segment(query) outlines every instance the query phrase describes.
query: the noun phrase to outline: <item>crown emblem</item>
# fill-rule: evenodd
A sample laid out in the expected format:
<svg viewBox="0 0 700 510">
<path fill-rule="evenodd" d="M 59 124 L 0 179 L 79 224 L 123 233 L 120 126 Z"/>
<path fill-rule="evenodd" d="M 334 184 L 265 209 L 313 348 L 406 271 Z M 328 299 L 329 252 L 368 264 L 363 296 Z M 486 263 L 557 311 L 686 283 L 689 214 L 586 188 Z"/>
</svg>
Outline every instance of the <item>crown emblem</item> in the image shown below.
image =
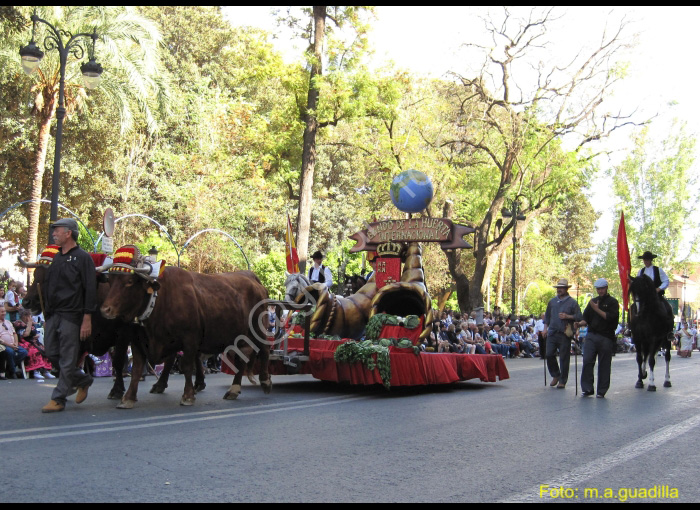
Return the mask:
<svg viewBox="0 0 700 510">
<path fill-rule="evenodd" d="M 377 247 L 377 252 L 378 256 L 383 257 L 392 256 L 396 257 L 400 256 L 403 247 L 402 244 L 394 242 L 389 242 L 381 244 Z"/>
</svg>

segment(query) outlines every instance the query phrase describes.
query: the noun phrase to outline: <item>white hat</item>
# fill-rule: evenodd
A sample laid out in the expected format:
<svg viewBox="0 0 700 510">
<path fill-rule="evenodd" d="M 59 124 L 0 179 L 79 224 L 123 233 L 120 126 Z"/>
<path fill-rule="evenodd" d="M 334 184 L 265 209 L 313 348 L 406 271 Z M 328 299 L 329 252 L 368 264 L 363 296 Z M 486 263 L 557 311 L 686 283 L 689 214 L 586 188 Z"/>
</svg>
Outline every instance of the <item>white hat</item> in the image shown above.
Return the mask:
<svg viewBox="0 0 700 510">
<path fill-rule="evenodd" d="M 594 286 L 595 288 L 599 288 L 608 287 L 608 283 L 606 279 L 602 278 L 599 279 L 595 281 Z"/>
</svg>

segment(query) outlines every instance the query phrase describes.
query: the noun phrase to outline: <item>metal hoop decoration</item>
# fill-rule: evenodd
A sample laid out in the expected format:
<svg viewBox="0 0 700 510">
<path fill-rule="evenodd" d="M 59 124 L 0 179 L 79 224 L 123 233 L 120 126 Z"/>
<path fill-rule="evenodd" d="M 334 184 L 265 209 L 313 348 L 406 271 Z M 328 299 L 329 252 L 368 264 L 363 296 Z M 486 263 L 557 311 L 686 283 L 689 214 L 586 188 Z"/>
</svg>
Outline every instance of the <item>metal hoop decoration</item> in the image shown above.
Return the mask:
<svg viewBox="0 0 700 510">
<path fill-rule="evenodd" d="M 218 229 L 212 228 L 208 228 L 200 231 L 191 236 L 185 243 L 181 251 L 178 255 L 178 263 L 180 256 L 184 251 L 192 240 L 196 237 L 203 233 L 208 232 L 217 232 L 227 237 L 234 242 L 241 252 L 246 262 L 248 270 L 250 270 L 250 265 L 249 261 L 242 248 L 235 238 L 226 232 Z"/>
<path fill-rule="evenodd" d="M 93 247 L 97 246 L 94 238 L 87 227 L 78 216 L 74 211 L 72 211 L 63 205 L 59 203 L 57 205 L 68 212 L 81 224 L 93 243 Z M 9 212 L 14 209 L 22 205 L 34 201 L 30 199 L 20 202 L 14 204 L 3 211 L 0 215 L 0 220 Z M 38 201 L 45 203 L 51 204 L 51 201 L 46 199 L 41 199 Z"/>
</svg>

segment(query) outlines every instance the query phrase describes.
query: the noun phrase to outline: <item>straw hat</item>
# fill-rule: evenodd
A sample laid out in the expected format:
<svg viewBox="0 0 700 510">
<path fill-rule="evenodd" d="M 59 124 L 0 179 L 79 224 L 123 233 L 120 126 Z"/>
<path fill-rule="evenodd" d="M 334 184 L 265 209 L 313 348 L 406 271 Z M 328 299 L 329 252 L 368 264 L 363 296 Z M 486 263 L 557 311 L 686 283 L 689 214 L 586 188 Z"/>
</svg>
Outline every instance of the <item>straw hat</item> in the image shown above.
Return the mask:
<svg viewBox="0 0 700 510">
<path fill-rule="evenodd" d="M 567 289 L 571 287 L 572 286 L 568 284 L 568 280 L 564 278 L 562 278 L 557 282 L 558 283 L 552 287 L 557 288 L 567 288 Z"/>
</svg>

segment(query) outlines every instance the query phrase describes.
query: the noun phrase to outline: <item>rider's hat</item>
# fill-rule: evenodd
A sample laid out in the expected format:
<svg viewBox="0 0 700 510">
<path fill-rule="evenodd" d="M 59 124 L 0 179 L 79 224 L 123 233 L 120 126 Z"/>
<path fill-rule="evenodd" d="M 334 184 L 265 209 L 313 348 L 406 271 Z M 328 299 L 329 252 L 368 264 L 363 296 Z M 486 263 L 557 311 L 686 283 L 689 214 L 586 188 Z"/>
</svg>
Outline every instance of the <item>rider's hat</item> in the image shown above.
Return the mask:
<svg viewBox="0 0 700 510">
<path fill-rule="evenodd" d="M 638 259 L 647 260 L 652 260 L 658 256 L 649 251 L 645 251 L 641 256 L 638 256 Z"/>
</svg>

